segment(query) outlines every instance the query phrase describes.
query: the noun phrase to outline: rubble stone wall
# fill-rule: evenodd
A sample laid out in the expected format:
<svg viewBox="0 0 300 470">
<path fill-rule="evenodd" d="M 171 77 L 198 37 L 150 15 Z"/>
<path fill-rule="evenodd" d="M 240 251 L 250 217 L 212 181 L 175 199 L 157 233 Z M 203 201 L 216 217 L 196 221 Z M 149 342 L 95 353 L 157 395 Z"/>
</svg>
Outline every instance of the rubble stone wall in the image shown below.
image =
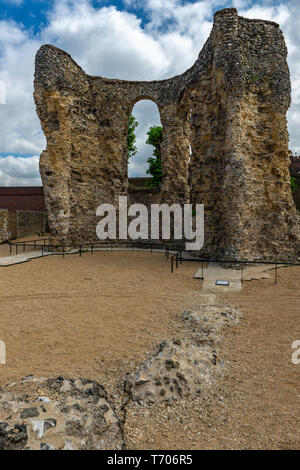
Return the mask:
<svg viewBox="0 0 300 470">
<path fill-rule="evenodd" d="M 33 235 L 45 234 L 48 230 L 47 215 L 45 212 L 33 211 L 16 211 L 17 238 L 21 238 L 26 237 Z"/>
<path fill-rule="evenodd" d="M 8 220 L 8 211 L 5 209 L 0 209 L 0 243 L 2 243 L 10 239 L 9 225 Z"/>
<path fill-rule="evenodd" d="M 135 202 L 152 199 L 152 203 L 203 203 L 205 207 L 205 244 L 201 254 L 206 256 L 233 259 L 295 259 L 300 253 L 300 218 L 294 204 L 290 188 L 287 121 L 286 113 L 290 103 L 290 77 L 286 59 L 287 51 L 283 35 L 276 23 L 239 17 L 236 9 L 230 8 L 216 12 L 211 33 L 193 66 L 184 73 L 166 80 L 135 82 L 87 75 L 67 53 L 50 45 L 43 45 L 36 54 L 35 87 L 34 94 L 37 112 L 47 139 L 47 147 L 40 157 L 40 170 L 44 187 L 46 204 L 53 241 L 70 243 L 96 240 L 95 228 L 97 223 L 96 209 L 99 204 L 111 202 L 117 206 L 119 196 L 127 195 Z M 152 193 L 128 191 L 127 133 L 129 116 L 135 103 L 142 99 L 149 99 L 157 103 L 163 127 L 162 155 L 163 181 L 159 190 Z"/>
</svg>

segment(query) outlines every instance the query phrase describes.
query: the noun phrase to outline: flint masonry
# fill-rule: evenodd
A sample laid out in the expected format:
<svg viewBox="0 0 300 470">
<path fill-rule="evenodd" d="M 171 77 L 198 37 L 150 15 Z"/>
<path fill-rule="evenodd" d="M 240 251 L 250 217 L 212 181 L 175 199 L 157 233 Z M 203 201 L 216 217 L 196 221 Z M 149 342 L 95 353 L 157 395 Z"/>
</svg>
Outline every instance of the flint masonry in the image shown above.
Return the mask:
<svg viewBox="0 0 300 470">
<path fill-rule="evenodd" d="M 117 206 L 119 196 L 129 196 L 126 139 L 129 116 L 135 103 L 143 98 L 153 100 L 158 106 L 163 127 L 162 157 L 163 181 L 158 191 L 149 190 L 149 200 L 153 203 L 201 203 L 205 205 L 205 244 L 200 254 L 216 258 L 257 260 L 296 259 L 300 254 L 300 218 L 293 201 L 290 186 L 287 123 L 286 114 L 290 104 L 290 79 L 285 41 L 278 24 L 269 21 L 245 19 L 239 16 L 236 9 L 231 8 L 216 12 L 211 33 L 193 66 L 181 75 L 161 81 L 127 81 L 87 75 L 67 53 L 50 45 L 41 46 L 36 56 L 34 95 L 38 115 L 47 140 L 47 147 L 40 157 L 40 167 L 53 242 L 62 243 L 96 241 L 95 229 L 97 224 L 96 209 L 100 203 L 113 203 Z"/>
</svg>

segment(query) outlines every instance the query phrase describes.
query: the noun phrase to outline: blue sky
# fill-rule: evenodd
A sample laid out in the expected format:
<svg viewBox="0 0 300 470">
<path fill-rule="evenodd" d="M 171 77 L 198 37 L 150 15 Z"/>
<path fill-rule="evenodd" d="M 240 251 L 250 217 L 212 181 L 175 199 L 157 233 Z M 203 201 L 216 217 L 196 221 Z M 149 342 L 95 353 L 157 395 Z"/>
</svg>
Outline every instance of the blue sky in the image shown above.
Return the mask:
<svg viewBox="0 0 300 470">
<path fill-rule="evenodd" d="M 45 26 L 48 22 L 47 14 L 53 9 L 55 0 L 0 0 L 0 5 L 1 9 L 0 18 L 7 21 L 12 20 L 22 24 L 27 30 L 31 30 L 33 34 L 38 34 Z M 151 22 L 151 16 L 147 10 L 147 1 L 136 1 L 130 2 L 119 0 L 92 0 L 91 3 L 95 9 L 110 6 L 114 6 L 120 11 L 126 11 L 136 15 L 141 19 L 143 27 L 150 19 Z M 257 2 L 254 0 L 233 2 L 220 0 L 213 5 L 211 10 L 213 13 L 219 9 L 233 6 L 246 5 L 250 8 L 257 3 L 274 6 L 280 4 L 280 0 L 273 0 L 261 2 Z M 190 1 L 186 0 L 181 2 L 182 5 L 200 3 L 196 0 Z M 168 24 L 172 23 L 169 18 Z M 161 25 L 163 30 L 165 25 Z"/>
<path fill-rule="evenodd" d="M 1 19 L 6 20 L 13 20 L 23 25 L 27 29 L 32 29 L 33 33 L 36 34 L 47 24 L 47 13 L 53 8 L 54 0 L 0 0 L 1 10 Z M 148 3 L 146 2 L 133 2 L 129 3 L 121 0 L 94 0 L 90 2 L 95 8 L 100 8 L 106 6 L 114 6 L 121 11 L 127 11 L 135 14 L 142 20 L 143 24 L 147 23 L 148 18 L 147 9 L 143 8 L 142 3 Z M 231 6 L 232 2 L 220 2 L 221 7 Z M 185 1 L 181 2 L 183 5 L 189 3 L 196 3 L 196 0 L 194 1 Z M 213 7 L 212 11 L 216 11 L 219 7 Z M 248 4 L 253 4 L 256 2 L 252 1 Z"/>
<path fill-rule="evenodd" d="M 38 169 L 39 155 L 45 147 L 45 140 L 36 114 L 32 95 L 33 89 L 34 57 L 37 50 L 44 43 L 51 43 L 69 52 L 87 73 L 133 80 L 149 80 L 166 78 L 183 72 L 193 64 L 210 32 L 214 12 L 225 7 L 237 7 L 241 16 L 273 20 L 279 22 L 285 35 L 289 51 L 289 61 L 292 83 L 292 105 L 288 115 L 291 149 L 300 153 L 300 137 L 298 132 L 300 113 L 300 0 L 234 0 L 230 1 L 224 0 L 76 0 L 0 0 L 0 83 L 6 83 L 6 104 L 0 104 L 0 186 L 27 185 L 41 185 Z M 145 144 L 148 126 L 160 123 L 157 107 L 151 102 L 142 100 L 132 110 L 140 123 L 137 134 L 139 152 L 132 161 L 129 170 L 131 176 L 141 176 L 145 174 L 146 160 L 151 153 L 151 148 Z"/>
</svg>

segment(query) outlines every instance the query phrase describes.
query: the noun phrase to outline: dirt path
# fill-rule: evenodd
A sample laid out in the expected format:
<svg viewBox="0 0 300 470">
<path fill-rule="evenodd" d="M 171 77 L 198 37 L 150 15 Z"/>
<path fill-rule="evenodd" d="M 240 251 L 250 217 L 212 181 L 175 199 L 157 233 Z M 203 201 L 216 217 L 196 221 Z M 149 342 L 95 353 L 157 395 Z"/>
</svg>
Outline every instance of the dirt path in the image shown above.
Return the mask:
<svg viewBox="0 0 300 470">
<path fill-rule="evenodd" d="M 224 302 L 242 307 L 245 317 L 240 325 L 228 328 L 222 344 L 220 357 L 225 363 L 225 379 L 210 397 L 203 397 L 168 408 L 162 407 L 151 410 L 137 410 L 139 426 L 135 417 L 128 424 L 129 445 L 133 448 L 202 449 L 300 449 L 300 365 L 293 365 L 291 361 L 292 350 L 291 345 L 294 340 L 300 340 L 300 268 L 279 269 L 279 284 L 275 287 L 273 280 L 253 281 L 243 284 L 242 293 L 223 296 Z"/>
<path fill-rule="evenodd" d="M 109 383 L 123 380 L 125 372 L 131 372 L 133 365 L 144 359 L 146 353 L 167 337 L 175 333 L 174 318 L 181 313 L 200 287 L 200 283 L 192 278 L 194 267 L 186 264 L 178 273 L 170 274 L 170 264 L 161 253 L 103 252 L 94 254 L 84 253 L 81 258 L 77 255 L 53 256 L 14 266 L 0 268 L 0 338 L 7 343 L 7 364 L 0 367 L 0 385 L 30 373 L 41 376 L 55 376 L 60 375 L 92 378 L 109 387 Z"/>
<path fill-rule="evenodd" d="M 295 268 L 283 268 L 279 270 L 279 282 L 278 287 L 270 281 L 248 283 L 236 300 L 245 312 L 246 317 L 242 327 L 237 329 L 227 338 L 224 349 L 224 355 L 230 366 L 225 385 L 229 411 L 224 431 L 228 439 L 226 446 L 258 448 L 295 449 L 300 447 L 300 365 L 292 365 L 291 356 L 294 351 L 291 347 L 293 340 L 300 340 L 300 267 Z M 218 446 L 222 446 L 222 439 L 217 436 L 214 442 Z"/>
</svg>

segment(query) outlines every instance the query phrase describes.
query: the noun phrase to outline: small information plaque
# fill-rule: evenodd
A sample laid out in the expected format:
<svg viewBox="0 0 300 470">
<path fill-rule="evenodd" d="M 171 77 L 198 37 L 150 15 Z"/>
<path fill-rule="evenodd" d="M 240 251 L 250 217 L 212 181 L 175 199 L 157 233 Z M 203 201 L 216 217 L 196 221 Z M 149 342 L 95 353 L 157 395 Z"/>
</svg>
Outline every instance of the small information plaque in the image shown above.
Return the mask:
<svg viewBox="0 0 300 470">
<path fill-rule="evenodd" d="M 223 280 L 217 280 L 215 283 L 216 285 L 229 286 L 229 281 Z"/>
</svg>

